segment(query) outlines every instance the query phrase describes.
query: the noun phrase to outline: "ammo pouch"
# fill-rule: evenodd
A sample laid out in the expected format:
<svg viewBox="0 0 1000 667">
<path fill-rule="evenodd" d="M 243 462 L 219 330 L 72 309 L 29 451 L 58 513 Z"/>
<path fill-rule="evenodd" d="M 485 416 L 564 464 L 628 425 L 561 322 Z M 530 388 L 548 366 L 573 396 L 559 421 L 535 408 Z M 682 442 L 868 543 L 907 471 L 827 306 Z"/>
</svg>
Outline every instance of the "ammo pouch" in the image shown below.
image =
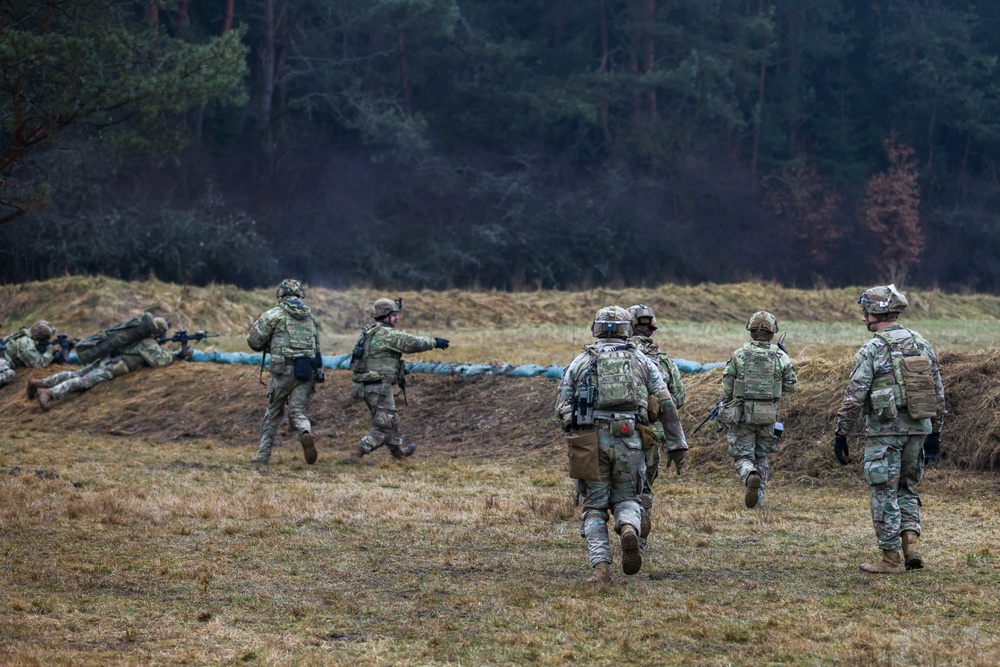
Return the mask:
<svg viewBox="0 0 1000 667">
<path fill-rule="evenodd" d="M 771 400 L 745 400 L 743 406 L 744 422 L 748 425 L 771 425 L 775 423 L 777 415 L 775 401 Z"/>
<path fill-rule="evenodd" d="M 721 405 L 716 419 L 717 423 L 727 426 L 734 425 L 739 422 L 743 408 L 743 402 L 738 398 L 734 398 L 725 402 Z"/>
<path fill-rule="evenodd" d="M 896 401 L 896 393 L 892 386 L 874 390 L 869 394 L 870 408 L 870 412 L 881 422 L 888 422 L 894 420 L 898 415 L 898 411 Z"/>
<path fill-rule="evenodd" d="M 313 357 L 294 357 L 294 376 L 296 380 L 303 381 L 309 381 L 313 379 Z"/>
<path fill-rule="evenodd" d="M 598 464 L 599 436 L 597 428 L 579 431 L 575 431 L 565 434 L 568 447 L 568 470 L 570 478 L 579 480 L 600 481 L 600 472 Z"/>
</svg>

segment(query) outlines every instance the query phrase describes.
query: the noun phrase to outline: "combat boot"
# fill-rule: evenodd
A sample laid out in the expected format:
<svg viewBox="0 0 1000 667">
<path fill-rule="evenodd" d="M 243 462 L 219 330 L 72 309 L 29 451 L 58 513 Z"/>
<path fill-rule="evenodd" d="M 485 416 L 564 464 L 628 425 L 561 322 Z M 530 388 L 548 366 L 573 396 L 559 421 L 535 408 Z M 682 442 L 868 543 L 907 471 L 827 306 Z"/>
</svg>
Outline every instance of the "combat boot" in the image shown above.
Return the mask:
<svg viewBox="0 0 1000 667">
<path fill-rule="evenodd" d="M 41 380 L 36 379 L 32 379 L 28 381 L 26 388 L 27 394 L 27 398 L 30 400 L 34 400 L 37 398 L 38 390 L 42 388 L 42 384 Z"/>
<path fill-rule="evenodd" d="M 634 527 L 629 524 L 624 524 L 620 533 L 622 552 L 623 552 L 622 565 L 624 574 L 631 575 L 638 573 L 641 568 L 642 562 L 642 554 L 639 545 L 639 537 Z"/>
<path fill-rule="evenodd" d="M 416 443 L 412 443 L 404 448 L 396 446 L 389 446 L 390 453 L 397 460 L 410 457 L 416 451 L 417 447 Z"/>
<path fill-rule="evenodd" d="M 40 389 L 37 393 L 37 399 L 41 407 L 45 411 L 51 410 L 53 399 L 49 390 L 45 389 Z"/>
<path fill-rule="evenodd" d="M 862 564 L 859 566 L 861 571 L 866 573 L 877 574 L 885 573 L 888 574 L 894 574 L 905 573 L 906 569 L 902 561 L 899 551 L 895 550 L 883 550 L 883 557 L 880 562 L 873 564 Z"/>
<path fill-rule="evenodd" d="M 253 464 L 254 463 L 268 464 L 269 462 L 271 452 L 270 449 L 265 449 L 261 448 L 250 460 Z"/>
<path fill-rule="evenodd" d="M 313 435 L 308 431 L 302 431 L 299 435 L 299 439 L 304 451 L 304 456 L 306 463 L 310 465 L 315 464 L 317 457 L 317 451 L 315 447 Z"/>
<path fill-rule="evenodd" d="M 609 563 L 601 561 L 594 566 L 592 576 L 587 581 L 588 583 L 601 584 L 607 584 L 611 582 L 611 575 Z"/>
<path fill-rule="evenodd" d="M 745 502 L 746 508 L 753 508 L 757 506 L 759 499 L 759 491 L 762 479 L 758 472 L 751 472 L 746 481 Z"/>
<path fill-rule="evenodd" d="M 916 531 L 908 530 L 901 533 L 903 556 L 906 570 L 919 569 L 923 568 L 923 562 L 922 557 L 919 552 L 919 535 Z"/>
<path fill-rule="evenodd" d="M 345 463 L 350 464 L 358 464 L 362 463 L 362 459 L 367 453 L 359 448 L 358 448 L 349 455 L 345 461 Z"/>
<path fill-rule="evenodd" d="M 639 497 L 641 511 L 640 526 L 640 538 L 645 538 L 650 534 L 651 526 L 652 496 L 644 493 Z"/>
</svg>

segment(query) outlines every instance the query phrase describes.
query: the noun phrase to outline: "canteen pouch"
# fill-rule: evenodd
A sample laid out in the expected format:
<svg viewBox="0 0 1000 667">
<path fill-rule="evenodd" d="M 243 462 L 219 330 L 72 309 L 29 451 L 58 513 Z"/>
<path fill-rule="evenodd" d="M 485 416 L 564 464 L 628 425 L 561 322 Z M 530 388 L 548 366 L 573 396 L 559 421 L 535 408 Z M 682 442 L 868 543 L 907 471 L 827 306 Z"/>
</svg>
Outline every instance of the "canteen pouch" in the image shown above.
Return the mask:
<svg viewBox="0 0 1000 667">
<path fill-rule="evenodd" d="M 777 415 L 775 402 L 771 400 L 749 400 L 744 402 L 743 410 L 745 423 L 749 425 L 771 425 L 775 423 Z"/>
<path fill-rule="evenodd" d="M 297 380 L 302 381 L 309 381 L 313 379 L 313 359 L 310 357 L 296 357 L 294 360 L 294 375 Z"/>
<path fill-rule="evenodd" d="M 873 390 L 870 394 L 870 405 L 871 413 L 881 422 L 888 422 L 894 420 L 898 415 L 895 394 L 893 387 L 885 387 L 885 388 Z"/>
<path fill-rule="evenodd" d="M 743 406 L 743 402 L 737 397 L 723 403 L 716 418 L 717 423 L 727 426 L 734 425 L 739 422 L 741 415 Z"/>
<path fill-rule="evenodd" d="M 568 447 L 568 466 L 569 478 L 587 481 L 600 481 L 600 473 L 598 463 L 599 437 L 597 428 L 584 431 L 576 431 L 565 434 Z"/>
</svg>

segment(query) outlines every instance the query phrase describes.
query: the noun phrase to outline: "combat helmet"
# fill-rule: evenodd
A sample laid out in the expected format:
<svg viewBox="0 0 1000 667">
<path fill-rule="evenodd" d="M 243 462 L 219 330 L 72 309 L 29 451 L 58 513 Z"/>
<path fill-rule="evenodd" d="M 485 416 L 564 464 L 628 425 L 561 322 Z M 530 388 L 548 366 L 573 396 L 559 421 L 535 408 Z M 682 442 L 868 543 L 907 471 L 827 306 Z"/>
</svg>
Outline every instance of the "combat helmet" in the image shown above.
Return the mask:
<svg viewBox="0 0 1000 667">
<path fill-rule="evenodd" d="M 293 279 L 284 279 L 279 285 L 276 292 L 278 299 L 288 296 L 292 296 L 300 298 L 304 298 L 304 287 L 300 281 Z"/>
<path fill-rule="evenodd" d="M 652 308 L 642 304 L 637 304 L 629 307 L 628 311 L 630 315 L 633 331 L 638 327 L 646 327 L 655 331 L 658 327 L 657 321 Z"/>
<path fill-rule="evenodd" d="M 894 283 L 886 286 L 877 286 L 864 291 L 858 299 L 858 303 L 866 313 L 873 315 L 879 315 L 898 314 L 907 307 L 908 301 L 904 295 L 898 291 Z"/>
<path fill-rule="evenodd" d="M 779 328 L 776 318 L 770 313 L 766 311 L 758 311 L 751 315 L 746 325 L 746 330 L 752 332 L 765 332 L 773 335 L 778 332 Z"/>
<path fill-rule="evenodd" d="M 394 300 L 386 298 L 379 298 L 371 304 L 370 309 L 373 319 L 380 320 L 392 314 L 400 311 L 402 307 L 402 299 L 398 298 Z"/>
<path fill-rule="evenodd" d="M 597 338 L 626 338 L 632 334 L 631 315 L 624 309 L 614 304 L 600 309 L 596 314 L 592 326 L 593 336 Z"/>
<path fill-rule="evenodd" d="M 31 337 L 36 341 L 49 340 L 56 332 L 55 328 L 49 322 L 42 320 L 33 325 L 30 330 Z"/>
</svg>

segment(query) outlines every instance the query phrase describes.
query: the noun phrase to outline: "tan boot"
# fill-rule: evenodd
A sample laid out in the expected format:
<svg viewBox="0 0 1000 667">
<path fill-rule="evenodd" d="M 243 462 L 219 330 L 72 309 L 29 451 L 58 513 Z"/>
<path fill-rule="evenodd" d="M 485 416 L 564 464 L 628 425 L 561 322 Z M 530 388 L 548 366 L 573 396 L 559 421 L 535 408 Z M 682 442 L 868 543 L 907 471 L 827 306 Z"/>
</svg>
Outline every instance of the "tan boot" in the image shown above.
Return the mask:
<svg viewBox="0 0 1000 667">
<path fill-rule="evenodd" d="M 639 544 L 639 537 L 634 527 L 629 524 L 624 524 L 620 533 L 622 552 L 623 552 L 622 563 L 623 572 L 627 575 L 634 575 L 640 571 L 642 563 L 642 553 Z"/>
<path fill-rule="evenodd" d="M 607 584 L 611 582 L 611 575 L 609 563 L 603 561 L 596 564 L 593 569 L 594 570 L 592 576 L 587 581 L 588 583 L 601 584 Z"/>
<path fill-rule="evenodd" d="M 26 388 L 27 396 L 28 400 L 35 400 L 37 397 L 38 391 L 42 386 L 41 380 L 36 379 L 32 379 L 28 381 Z"/>
<path fill-rule="evenodd" d="M 754 508 L 758 504 L 759 498 L 759 490 L 762 481 L 761 476 L 756 472 L 752 472 L 747 478 L 745 496 L 745 504 L 747 508 Z"/>
<path fill-rule="evenodd" d="M 45 412 L 51 409 L 53 400 L 50 392 L 46 389 L 40 389 L 37 394 L 37 399 L 41 407 Z"/>
<path fill-rule="evenodd" d="M 317 457 L 317 451 L 315 447 L 313 435 L 308 431 L 304 431 L 299 434 L 299 439 L 303 449 L 306 463 L 310 465 L 315 464 Z"/>
<path fill-rule="evenodd" d="M 359 448 L 355 450 L 349 455 L 345 461 L 345 463 L 350 464 L 358 464 L 362 463 L 362 459 L 367 453 Z"/>
<path fill-rule="evenodd" d="M 906 569 L 909 570 L 923 568 L 923 562 L 922 557 L 919 552 L 919 534 L 915 531 L 908 530 L 901 533 L 903 555 Z"/>
<path fill-rule="evenodd" d="M 880 562 L 873 564 L 860 564 L 860 571 L 873 574 L 894 574 L 905 573 L 906 569 L 901 558 L 899 551 L 893 550 L 883 550 L 883 557 Z"/>
</svg>

